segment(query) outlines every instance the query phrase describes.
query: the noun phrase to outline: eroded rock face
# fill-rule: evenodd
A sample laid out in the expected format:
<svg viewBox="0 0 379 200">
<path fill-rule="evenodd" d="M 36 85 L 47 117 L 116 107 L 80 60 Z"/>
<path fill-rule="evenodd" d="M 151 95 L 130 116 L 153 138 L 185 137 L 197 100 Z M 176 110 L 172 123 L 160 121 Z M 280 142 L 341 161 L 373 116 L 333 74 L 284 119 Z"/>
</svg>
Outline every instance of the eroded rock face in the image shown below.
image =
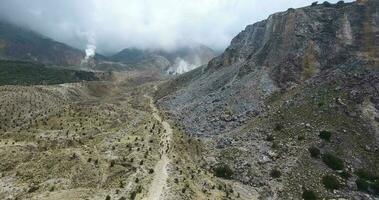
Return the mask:
<svg viewBox="0 0 379 200">
<path fill-rule="evenodd" d="M 175 113 L 184 114 L 191 110 L 197 114 L 191 115 L 183 115 L 186 124 L 206 124 L 213 119 L 212 115 L 221 116 L 227 112 L 237 118 L 245 115 L 247 111 L 262 110 L 262 100 L 267 96 L 278 90 L 285 90 L 300 85 L 321 73 L 340 67 L 352 66 L 355 61 L 378 61 L 378 42 L 376 38 L 378 34 L 378 4 L 375 0 L 366 2 L 342 4 L 328 6 L 320 5 L 298 9 L 289 9 L 288 11 L 271 15 L 268 19 L 249 26 L 232 40 L 231 44 L 222 55 L 212 60 L 203 70 L 202 74 L 193 81 L 189 83 L 185 89 L 177 91 L 166 105 L 175 109 Z M 212 134 L 223 130 L 212 130 Z M 197 133 L 196 128 L 190 132 Z"/>
<path fill-rule="evenodd" d="M 214 59 L 206 66 L 186 74 L 162 86 L 158 96 L 158 103 L 183 124 L 188 133 L 204 139 L 208 150 L 204 153 L 205 157 L 216 157 L 217 162 L 228 163 L 236 172 L 233 178 L 253 187 L 260 192 L 262 198 L 285 199 L 301 199 L 303 191 L 311 189 L 324 198 L 339 197 L 349 197 L 360 198 L 368 196 L 349 187 L 343 187 L 335 193 L 329 192 L 320 181 L 320 177 L 329 174 L 339 175 L 319 159 L 311 158 L 308 149 L 313 145 L 320 149 L 322 154 L 333 152 L 342 158 L 348 172 L 362 168 L 373 171 L 378 168 L 379 164 L 373 153 L 379 150 L 376 133 L 377 127 L 374 115 L 367 119 L 367 113 L 377 112 L 378 104 L 373 105 L 367 102 L 375 102 L 379 95 L 378 89 L 379 43 L 378 37 L 379 1 L 370 0 L 351 3 L 323 4 L 297 9 L 271 15 L 268 19 L 249 26 L 232 40 L 231 44 L 222 55 Z M 317 136 L 322 129 L 334 130 L 332 142 L 325 142 Z M 339 180 L 346 185 L 353 185 L 358 176 L 353 175 L 346 180 Z M 279 183 L 274 176 L 279 174 L 276 170 L 282 171 Z M 365 145 L 369 145 L 370 153 L 365 150 Z"/>
</svg>

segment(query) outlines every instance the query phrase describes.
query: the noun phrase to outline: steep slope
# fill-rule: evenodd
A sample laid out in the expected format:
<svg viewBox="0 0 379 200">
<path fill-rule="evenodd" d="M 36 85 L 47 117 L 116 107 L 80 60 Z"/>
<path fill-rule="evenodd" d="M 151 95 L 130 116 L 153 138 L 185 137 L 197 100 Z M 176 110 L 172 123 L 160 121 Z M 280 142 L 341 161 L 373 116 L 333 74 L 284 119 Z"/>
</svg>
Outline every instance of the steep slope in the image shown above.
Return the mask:
<svg viewBox="0 0 379 200">
<path fill-rule="evenodd" d="M 178 48 L 178 49 L 172 51 L 160 50 L 142 50 L 133 48 L 129 48 L 125 49 L 118 53 L 114 55 L 109 59 L 116 62 L 120 62 L 126 65 L 126 68 L 135 69 L 143 69 L 150 68 L 159 70 L 163 72 L 176 73 L 183 73 L 205 64 L 215 57 L 216 53 L 211 49 L 203 45 L 197 45 L 199 46 Z"/>
<path fill-rule="evenodd" d="M 156 95 L 159 104 L 184 126 L 187 133 L 201 138 L 208 148 L 202 153 L 210 166 L 225 165 L 230 167 L 233 172 L 232 178 L 252 187 L 259 192 L 262 198 L 286 199 L 317 196 L 321 198 L 351 197 L 358 198 L 374 198 L 373 195 L 378 195 L 379 160 L 378 156 L 379 146 L 378 112 L 379 106 L 379 78 L 378 74 L 379 56 L 379 2 L 372 0 L 362 0 L 354 3 L 323 4 L 297 9 L 293 9 L 272 15 L 266 20 L 250 25 L 233 39 L 230 45 L 222 55 L 210 61 L 208 65 L 183 75 L 162 85 Z"/>
<path fill-rule="evenodd" d="M 77 49 L 68 46 L 62 43 L 57 42 L 36 33 L 4 22 L 0 22 L 0 59 L 17 60 L 32 61 L 46 64 L 55 65 L 67 66 L 74 65 L 79 65 L 84 57 L 84 53 Z"/>
</svg>

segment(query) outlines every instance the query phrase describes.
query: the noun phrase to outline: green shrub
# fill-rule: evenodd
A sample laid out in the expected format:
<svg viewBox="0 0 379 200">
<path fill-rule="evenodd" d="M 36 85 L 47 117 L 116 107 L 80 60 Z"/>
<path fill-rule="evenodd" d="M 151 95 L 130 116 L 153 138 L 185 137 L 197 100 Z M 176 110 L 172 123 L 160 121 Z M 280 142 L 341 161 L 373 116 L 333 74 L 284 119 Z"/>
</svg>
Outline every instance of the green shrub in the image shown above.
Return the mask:
<svg viewBox="0 0 379 200">
<path fill-rule="evenodd" d="M 322 178 L 322 182 L 325 188 L 329 190 L 333 190 L 338 189 L 340 188 L 340 184 L 338 180 L 335 176 L 331 175 L 327 175 Z"/>
<path fill-rule="evenodd" d="M 309 150 L 311 157 L 315 158 L 319 158 L 320 156 L 320 150 L 316 147 L 311 147 L 307 150 Z"/>
<path fill-rule="evenodd" d="M 274 178 L 280 178 L 281 174 L 281 173 L 278 169 L 274 169 L 270 172 L 270 176 Z"/>
<path fill-rule="evenodd" d="M 330 141 L 331 136 L 331 132 L 327 131 L 322 131 L 319 133 L 319 137 L 324 140 L 329 141 Z"/>
<path fill-rule="evenodd" d="M 304 190 L 302 196 L 303 199 L 306 200 L 316 200 L 317 198 L 317 196 L 313 191 L 309 190 Z"/>
<path fill-rule="evenodd" d="M 111 198 L 108 194 L 105 199 L 107 200 L 111 200 Z"/>
<path fill-rule="evenodd" d="M 232 177 L 233 173 L 232 169 L 226 164 L 222 163 L 215 165 L 213 172 L 214 171 L 215 176 L 227 179 L 230 179 Z"/>
<path fill-rule="evenodd" d="M 351 176 L 351 174 L 347 171 L 345 170 L 343 171 L 339 173 L 338 173 L 341 177 L 345 179 L 349 179 Z"/>
<path fill-rule="evenodd" d="M 334 170 L 342 170 L 344 169 L 344 165 L 343 161 L 339 158 L 333 155 L 334 154 L 327 153 L 322 156 L 322 158 L 324 163 L 329 167 Z"/>
<path fill-rule="evenodd" d="M 377 195 L 378 197 L 379 193 L 379 177 L 373 174 L 368 171 L 361 169 L 357 171 L 356 174 L 359 178 L 356 181 L 356 183 L 358 190 L 371 194 Z"/>
</svg>

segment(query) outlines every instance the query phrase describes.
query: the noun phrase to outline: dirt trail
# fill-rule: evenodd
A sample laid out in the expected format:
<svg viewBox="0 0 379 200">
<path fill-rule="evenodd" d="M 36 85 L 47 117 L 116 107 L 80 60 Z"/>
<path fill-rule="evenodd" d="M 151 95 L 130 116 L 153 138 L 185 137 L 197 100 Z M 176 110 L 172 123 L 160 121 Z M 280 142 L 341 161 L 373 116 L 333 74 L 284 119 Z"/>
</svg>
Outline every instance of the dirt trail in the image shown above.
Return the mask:
<svg viewBox="0 0 379 200">
<path fill-rule="evenodd" d="M 169 147 L 171 140 L 173 130 L 172 129 L 169 123 L 165 121 L 160 117 L 159 112 L 155 105 L 152 96 L 145 96 L 150 99 L 150 106 L 153 112 L 153 117 L 163 125 L 164 131 L 161 137 L 163 144 L 160 148 L 161 153 L 161 157 L 155 166 L 154 171 L 154 177 L 149 189 L 146 200 L 158 200 L 165 199 L 164 195 L 164 191 L 166 188 L 166 184 L 168 177 L 168 171 L 167 169 L 170 162 L 170 158 L 168 156 Z"/>
</svg>

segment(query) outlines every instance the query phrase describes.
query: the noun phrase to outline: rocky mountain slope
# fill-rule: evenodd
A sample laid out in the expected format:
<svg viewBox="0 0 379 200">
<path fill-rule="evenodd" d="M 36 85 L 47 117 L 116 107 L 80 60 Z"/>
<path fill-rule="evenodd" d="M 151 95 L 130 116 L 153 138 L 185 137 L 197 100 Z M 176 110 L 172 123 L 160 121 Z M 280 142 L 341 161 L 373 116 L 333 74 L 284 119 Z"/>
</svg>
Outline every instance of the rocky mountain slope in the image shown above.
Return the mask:
<svg viewBox="0 0 379 200">
<path fill-rule="evenodd" d="M 301 199 L 332 198 L 373 199 L 379 195 L 379 89 L 379 27 L 379 2 L 374 0 L 361 0 L 353 3 L 322 4 L 296 9 L 290 9 L 285 12 L 273 14 L 268 19 L 249 26 L 232 40 L 231 44 L 222 55 L 210 61 L 208 65 L 185 74 L 162 85 L 156 95 L 158 102 L 174 120 L 183 126 L 187 133 L 199 138 L 206 146 L 203 156 L 207 163 L 207 167 L 215 169 L 219 166 L 231 173 L 222 173 L 223 177 L 237 180 L 259 193 L 261 199 Z"/>
<path fill-rule="evenodd" d="M 162 50 L 142 50 L 133 48 L 129 48 L 125 49 L 118 53 L 110 57 L 111 61 L 120 62 L 126 65 L 126 68 L 141 69 L 157 69 L 164 72 L 175 73 L 183 73 L 191 70 L 195 68 L 203 65 L 209 62 L 217 54 L 211 49 L 203 45 L 200 45 L 192 47 L 185 47 L 179 48 L 175 50 L 170 51 Z"/>
</svg>

